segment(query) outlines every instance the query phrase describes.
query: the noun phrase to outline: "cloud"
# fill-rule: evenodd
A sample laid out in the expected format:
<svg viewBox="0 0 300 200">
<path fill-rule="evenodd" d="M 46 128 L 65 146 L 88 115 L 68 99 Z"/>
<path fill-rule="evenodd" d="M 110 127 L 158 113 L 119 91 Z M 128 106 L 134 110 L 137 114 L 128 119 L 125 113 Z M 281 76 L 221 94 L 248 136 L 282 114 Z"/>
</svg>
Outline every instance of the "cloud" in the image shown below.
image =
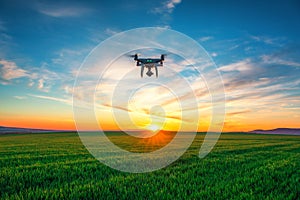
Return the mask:
<svg viewBox="0 0 300 200">
<path fill-rule="evenodd" d="M 158 7 L 154 8 L 151 12 L 155 14 L 159 14 L 161 15 L 160 22 L 159 22 L 162 26 L 166 28 L 170 28 L 169 22 L 172 20 L 171 14 L 172 14 L 176 6 L 180 4 L 181 2 L 181 0 L 168 0 L 163 2 L 160 7 Z"/>
<path fill-rule="evenodd" d="M 15 96 L 13 97 L 19 100 L 27 99 L 27 97 L 25 96 Z"/>
<path fill-rule="evenodd" d="M 291 60 L 286 60 L 281 58 L 277 56 L 278 57 L 268 55 L 264 55 L 262 56 L 261 57 L 262 61 L 267 64 L 275 64 L 289 66 L 300 67 L 300 62 L 298 62 Z"/>
<path fill-rule="evenodd" d="M 251 65 L 251 61 L 250 59 L 246 59 L 235 63 L 233 63 L 219 67 L 219 70 L 223 72 L 231 72 L 235 71 L 240 72 L 250 71 L 254 68 L 252 64 Z"/>
<path fill-rule="evenodd" d="M 56 97 L 48 96 L 41 95 L 29 94 L 29 96 L 42 99 L 54 101 L 64 103 L 68 105 L 72 105 L 72 99 L 68 98 L 60 98 Z"/>
<path fill-rule="evenodd" d="M 281 67 L 284 65 L 288 65 L 295 66 L 295 63 L 287 62 L 283 62 L 278 55 L 275 56 L 265 56 L 254 60 L 249 58 L 236 62 L 231 63 L 220 67 L 226 91 L 226 108 L 227 112 L 226 127 L 230 129 L 229 123 L 230 124 L 234 125 L 236 130 L 239 128 L 244 129 L 248 126 L 251 127 L 252 119 L 256 119 L 256 114 L 262 123 L 264 120 L 269 118 L 274 120 L 276 114 L 284 116 L 290 115 L 291 110 L 300 106 L 299 95 L 299 87 L 300 81 L 297 75 L 297 71 L 296 67 L 291 73 L 291 68 Z"/>
<path fill-rule="evenodd" d="M 281 71 L 278 77 L 278 73 L 275 69 L 274 72 L 270 71 L 269 66 L 262 62 L 246 62 L 245 66 L 239 66 L 245 62 L 241 62 L 229 64 L 224 67 L 226 69 L 223 75 L 224 84 L 226 89 L 226 94 L 229 99 L 234 99 L 239 96 L 250 98 L 254 96 L 255 98 L 259 98 L 271 94 L 276 93 L 280 93 L 288 90 L 288 88 L 292 89 L 297 87 L 297 76 L 290 76 L 288 71 Z"/>
<path fill-rule="evenodd" d="M 232 112 L 230 112 L 225 115 L 230 116 L 238 115 L 251 112 L 251 110 L 247 109 L 249 110 L 244 110 Z"/>
<path fill-rule="evenodd" d="M 112 27 L 103 28 L 101 27 L 96 27 L 98 28 L 88 29 L 90 33 L 89 32 L 89 37 L 88 37 L 90 41 L 94 43 L 92 48 L 91 46 L 90 49 L 90 50 L 93 49 L 94 46 L 99 44 L 99 43 L 103 41 L 109 37 L 121 32 L 122 32 L 122 30 L 118 28 Z"/>
<path fill-rule="evenodd" d="M 200 43 L 201 42 L 205 42 L 213 39 L 213 36 L 207 36 L 199 38 Z"/>
<path fill-rule="evenodd" d="M 66 82 L 72 79 L 73 82 L 73 76 L 71 79 L 69 76 L 63 73 L 59 73 L 49 70 L 47 65 L 45 62 L 42 66 L 38 67 L 32 67 L 27 70 L 24 69 L 20 67 L 14 62 L 6 60 L 0 60 L 0 84 L 5 85 L 10 84 L 14 82 L 17 83 L 17 79 L 24 78 L 24 80 L 29 81 L 26 83 L 28 87 L 35 87 L 39 90 L 45 92 L 49 92 L 51 88 L 55 85 L 59 85 L 63 82 Z"/>
<path fill-rule="evenodd" d="M 257 42 L 261 42 L 267 44 L 267 45 L 271 45 L 282 46 L 282 41 L 286 39 L 282 37 L 274 37 L 276 38 L 272 37 L 264 36 L 251 35 L 249 36 L 250 38 L 251 39 Z"/>
<path fill-rule="evenodd" d="M 211 55 L 213 57 L 217 57 L 219 55 L 215 52 L 212 52 Z"/>
<path fill-rule="evenodd" d="M 42 90 L 44 87 L 44 79 L 39 79 L 38 84 L 38 89 Z"/>
<path fill-rule="evenodd" d="M 112 35 L 114 35 L 120 32 L 119 30 L 110 28 L 106 28 L 105 31 L 105 33 L 111 36 Z"/>
<path fill-rule="evenodd" d="M 29 81 L 34 81 L 37 85 L 37 89 L 44 92 L 49 92 L 52 87 L 57 84 L 61 84 L 61 82 L 66 80 L 67 79 L 65 74 L 59 74 L 46 68 L 45 64 L 38 68 L 33 68 L 32 71 L 34 71 L 34 78 Z"/>
<path fill-rule="evenodd" d="M 10 61 L 4 60 L 0 60 L 0 65 L 2 65 L 2 67 L 0 69 L 0 74 L 1 78 L 5 80 L 5 81 L 9 81 L 11 80 L 20 78 L 25 77 L 30 77 L 30 76 L 29 72 L 23 69 L 22 69 L 16 65 L 16 63 Z"/>
<path fill-rule="evenodd" d="M 78 17 L 86 14 L 90 12 L 92 10 L 88 8 L 81 5 L 82 6 L 77 5 L 73 5 L 55 4 L 49 4 L 51 3 L 45 4 L 47 3 L 41 4 L 41 3 L 37 5 L 37 11 L 41 13 L 42 14 L 52 17 L 58 18 L 65 17 Z"/>
<path fill-rule="evenodd" d="M 54 53 L 54 57 L 51 59 L 52 63 L 52 64 L 59 65 L 64 69 L 67 71 L 79 68 L 86 55 L 92 50 L 92 47 L 88 47 L 88 46 L 83 47 L 81 46 L 82 47 L 64 48 L 63 48 L 55 52 Z"/>
<path fill-rule="evenodd" d="M 176 5 L 182 2 L 180 1 L 182 0 L 169 0 L 171 1 L 167 1 L 165 5 L 165 6 L 168 10 L 168 12 L 172 12 Z"/>
</svg>

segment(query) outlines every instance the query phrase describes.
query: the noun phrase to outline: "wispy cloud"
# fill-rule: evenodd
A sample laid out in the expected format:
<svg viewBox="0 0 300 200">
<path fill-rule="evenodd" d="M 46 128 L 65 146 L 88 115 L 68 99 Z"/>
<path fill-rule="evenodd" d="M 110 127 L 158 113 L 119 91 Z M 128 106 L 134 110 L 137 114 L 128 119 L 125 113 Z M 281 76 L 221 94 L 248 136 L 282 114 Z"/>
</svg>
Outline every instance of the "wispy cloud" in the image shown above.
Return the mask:
<svg viewBox="0 0 300 200">
<path fill-rule="evenodd" d="M 249 59 L 245 59 L 245 60 L 234 63 L 233 63 L 219 67 L 219 70 L 223 72 L 232 72 L 234 71 L 243 72 L 252 70 L 254 68 L 252 64 L 251 65 L 251 60 Z"/>
<path fill-rule="evenodd" d="M 272 37 L 257 35 L 249 35 L 250 39 L 251 39 L 257 42 L 261 42 L 266 44 L 268 45 L 272 45 L 283 46 L 282 41 L 286 39 L 283 37 Z"/>
<path fill-rule="evenodd" d="M 238 115 L 251 112 L 251 110 L 247 109 L 249 110 L 244 110 L 232 112 L 229 112 L 225 115 L 230 116 Z"/>
<path fill-rule="evenodd" d="M 29 96 L 42 99 L 53 101 L 64 103 L 68 105 L 72 105 L 72 99 L 68 98 L 63 98 L 48 96 L 41 95 L 29 94 Z"/>
<path fill-rule="evenodd" d="M 200 43 L 201 42 L 205 42 L 213 39 L 215 37 L 211 36 L 206 36 L 199 38 Z"/>
<path fill-rule="evenodd" d="M 91 46 L 87 46 L 81 47 L 83 46 L 79 47 L 75 47 L 71 48 L 72 47 L 67 48 L 63 48 L 55 52 L 53 57 L 51 60 L 53 65 L 58 65 L 62 66 L 63 69 L 66 69 L 66 71 L 75 69 L 79 68 L 86 55 L 88 55 L 88 52 L 92 50 L 92 48 Z"/>
<path fill-rule="evenodd" d="M 112 35 L 114 35 L 120 32 L 120 30 L 112 28 L 106 28 L 105 31 L 105 33 L 111 36 Z"/>
<path fill-rule="evenodd" d="M 14 96 L 14 98 L 20 100 L 27 99 L 27 97 L 25 96 Z"/>
<path fill-rule="evenodd" d="M 38 82 L 38 89 L 43 90 L 44 88 L 44 79 L 39 79 Z"/>
<path fill-rule="evenodd" d="M 164 1 L 162 4 L 162 6 L 155 8 L 154 11 L 156 13 L 161 13 L 159 14 L 167 12 L 168 13 L 172 13 L 176 6 L 181 3 L 181 0 L 167 0 L 169 1 Z"/>
<path fill-rule="evenodd" d="M 222 75 L 226 92 L 226 102 L 227 117 L 225 125 L 225 129 L 246 130 L 251 130 L 250 126 L 257 126 L 261 125 L 270 128 L 272 124 L 266 124 L 266 119 L 276 120 L 276 115 L 280 116 L 280 120 L 285 116 L 293 115 L 292 110 L 298 109 L 300 105 L 299 97 L 300 95 L 299 85 L 300 81 L 297 75 L 299 72 L 297 66 L 299 66 L 295 55 L 292 61 L 290 53 L 287 56 L 287 50 L 279 53 L 266 55 L 254 58 L 250 57 L 221 66 L 219 69 Z M 290 124 L 293 124 L 297 119 L 297 117 L 290 117 Z M 261 120 L 261 124 L 253 124 L 256 123 L 260 123 Z M 271 122 L 274 126 L 274 121 Z M 292 66 L 296 68 L 291 68 Z"/>
<path fill-rule="evenodd" d="M 39 3 L 37 6 L 37 11 L 41 13 L 42 14 L 52 17 L 60 18 L 63 17 L 78 17 L 86 14 L 90 12 L 92 10 L 89 8 L 85 7 L 81 5 L 71 5 L 48 3 Z"/>
<path fill-rule="evenodd" d="M 269 64 L 275 64 L 289 66 L 300 67 L 300 62 L 298 62 L 291 60 L 286 60 L 281 58 L 277 56 L 276 57 L 269 55 L 265 55 L 261 56 L 261 57 L 264 63 Z"/>
<path fill-rule="evenodd" d="M 160 20 L 161 27 L 162 26 L 168 28 L 170 28 L 170 26 L 169 24 L 172 19 L 172 16 L 171 16 L 173 12 L 177 5 L 178 6 L 182 1 L 180 0 L 169 0 L 162 2 L 162 3 L 160 7 L 157 7 L 150 11 L 152 12 L 152 13 L 161 15 Z"/>
<path fill-rule="evenodd" d="M 35 81 L 37 82 L 37 88 L 42 91 L 45 92 L 49 92 L 54 85 L 61 84 L 62 82 L 63 81 L 67 79 L 67 75 L 63 73 L 54 72 L 54 71 L 48 69 L 47 67 L 43 66 L 42 67 L 34 69 L 36 73 L 36 77 Z"/>
<path fill-rule="evenodd" d="M 0 69 L 0 74 L 1 78 L 5 80 L 5 81 L 9 81 L 11 80 L 20 78 L 25 77 L 30 77 L 30 76 L 29 72 L 17 66 L 15 62 L 4 60 L 0 60 L 0 65 L 2 65 L 2 67 Z"/>
<path fill-rule="evenodd" d="M 53 86 L 66 80 L 67 75 L 61 74 L 58 73 L 48 69 L 46 64 L 41 65 L 43 66 L 37 67 L 32 67 L 29 69 L 25 69 L 17 65 L 15 62 L 6 60 L 0 60 L 0 78 L 1 82 L 0 83 L 4 85 L 15 83 L 17 83 L 19 79 L 24 78 L 24 81 L 27 81 L 27 86 L 30 87 L 34 87 L 39 90 L 45 92 L 49 92 L 52 87 Z"/>
<path fill-rule="evenodd" d="M 181 0 L 168 0 L 170 1 L 166 2 L 165 6 L 168 10 L 169 12 L 173 12 L 173 10 L 177 4 L 181 3 Z"/>
<path fill-rule="evenodd" d="M 89 35 L 88 39 L 94 44 L 92 45 L 97 45 L 101 42 L 108 38 L 109 37 L 121 32 L 122 30 L 116 27 L 105 27 L 107 28 L 100 27 L 96 27 L 98 28 L 89 29 Z M 91 48 L 92 50 L 92 47 Z"/>
</svg>

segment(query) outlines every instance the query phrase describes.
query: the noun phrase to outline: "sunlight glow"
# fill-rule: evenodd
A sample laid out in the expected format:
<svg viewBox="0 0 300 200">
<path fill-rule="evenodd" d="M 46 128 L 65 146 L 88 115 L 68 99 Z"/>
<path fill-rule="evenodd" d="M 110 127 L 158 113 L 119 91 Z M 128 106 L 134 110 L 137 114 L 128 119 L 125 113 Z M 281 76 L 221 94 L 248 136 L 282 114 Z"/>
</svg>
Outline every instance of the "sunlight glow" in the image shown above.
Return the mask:
<svg viewBox="0 0 300 200">
<path fill-rule="evenodd" d="M 161 129 L 161 127 L 160 127 L 156 124 L 152 124 L 148 126 L 147 129 L 153 132 L 155 132 Z"/>
</svg>

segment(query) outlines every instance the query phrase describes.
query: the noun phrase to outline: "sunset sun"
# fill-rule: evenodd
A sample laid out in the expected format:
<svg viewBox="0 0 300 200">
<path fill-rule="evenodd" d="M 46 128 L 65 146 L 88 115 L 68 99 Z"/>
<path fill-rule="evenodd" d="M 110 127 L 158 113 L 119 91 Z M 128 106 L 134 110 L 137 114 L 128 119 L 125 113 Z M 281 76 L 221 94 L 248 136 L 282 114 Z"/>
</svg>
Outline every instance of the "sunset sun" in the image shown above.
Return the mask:
<svg viewBox="0 0 300 200">
<path fill-rule="evenodd" d="M 145 128 L 147 128 L 147 129 L 153 132 L 155 132 L 161 129 L 161 127 L 159 125 L 155 124 L 151 124 Z"/>
</svg>

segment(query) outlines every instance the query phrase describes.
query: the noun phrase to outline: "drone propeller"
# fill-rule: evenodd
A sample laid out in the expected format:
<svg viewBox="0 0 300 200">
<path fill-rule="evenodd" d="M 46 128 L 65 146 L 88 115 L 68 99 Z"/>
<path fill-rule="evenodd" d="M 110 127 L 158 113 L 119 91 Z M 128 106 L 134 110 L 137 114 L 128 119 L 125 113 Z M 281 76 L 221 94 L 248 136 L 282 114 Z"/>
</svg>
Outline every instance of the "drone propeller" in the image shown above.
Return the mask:
<svg viewBox="0 0 300 200">
<path fill-rule="evenodd" d="M 134 58 L 134 60 L 137 60 L 139 55 L 141 54 L 136 53 L 134 54 L 126 55 L 129 57 Z"/>
<path fill-rule="evenodd" d="M 161 60 L 164 61 L 164 60 L 167 55 L 168 54 L 161 54 Z"/>
<path fill-rule="evenodd" d="M 128 57 L 133 57 L 140 56 L 140 54 L 136 53 L 134 54 L 127 54 Z"/>
</svg>

